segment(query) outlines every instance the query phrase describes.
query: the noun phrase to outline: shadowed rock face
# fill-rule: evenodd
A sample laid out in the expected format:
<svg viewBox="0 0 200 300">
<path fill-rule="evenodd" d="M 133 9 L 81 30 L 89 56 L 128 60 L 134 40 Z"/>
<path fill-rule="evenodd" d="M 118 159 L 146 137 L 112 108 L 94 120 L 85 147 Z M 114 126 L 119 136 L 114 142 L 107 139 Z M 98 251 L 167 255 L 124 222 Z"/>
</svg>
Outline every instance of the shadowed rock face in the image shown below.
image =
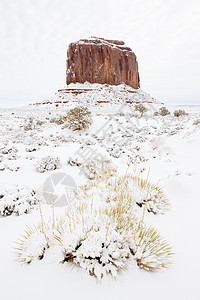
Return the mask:
<svg viewBox="0 0 200 300">
<path fill-rule="evenodd" d="M 66 77 L 67 84 L 79 82 L 79 83 L 83 83 L 87 81 L 91 83 L 108 84 L 113 85 L 117 85 L 123 82 L 124 83 L 136 89 L 140 87 L 139 81 L 138 64 L 135 55 L 130 48 L 126 47 L 122 41 L 110 40 L 105 40 L 105 39 L 93 37 L 89 39 L 80 40 L 77 42 L 70 44 L 67 53 L 68 58 L 67 61 L 67 79 Z"/>
</svg>

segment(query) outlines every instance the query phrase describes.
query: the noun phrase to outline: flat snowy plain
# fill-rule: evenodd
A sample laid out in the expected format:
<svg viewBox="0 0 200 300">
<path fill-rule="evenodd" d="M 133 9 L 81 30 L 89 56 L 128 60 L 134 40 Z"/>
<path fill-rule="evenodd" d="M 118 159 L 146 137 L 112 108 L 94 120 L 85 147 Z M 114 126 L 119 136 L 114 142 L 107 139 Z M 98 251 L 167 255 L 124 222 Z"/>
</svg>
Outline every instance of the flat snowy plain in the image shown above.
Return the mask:
<svg viewBox="0 0 200 300">
<path fill-rule="evenodd" d="M 88 276 L 85 271 L 62 264 L 56 265 L 51 258 L 24 265 L 16 262 L 13 248 L 14 243 L 27 226 L 40 222 L 39 210 L 34 210 L 27 214 L 6 216 L 0 216 L 0 232 L 1 240 L 0 255 L 1 277 L 0 281 L 1 291 L 1 299 L 5 300 L 60 299 L 164 299 L 200 299 L 199 278 L 200 262 L 199 258 L 200 240 L 199 236 L 200 224 L 199 212 L 200 205 L 200 123 L 194 121 L 200 120 L 200 107 L 183 107 L 189 115 L 177 118 L 173 116 L 154 116 L 149 112 L 141 118 L 132 117 L 128 118 L 122 114 L 113 113 L 112 108 L 102 112 L 96 109 L 92 111 L 93 125 L 86 131 L 81 133 L 73 132 L 68 129 L 62 129 L 62 125 L 52 124 L 51 119 L 64 114 L 67 108 L 61 107 L 56 108 L 39 106 L 11 109 L 0 109 L 0 145 L 1 150 L 0 161 L 0 191 L 4 190 L 6 186 L 23 185 L 37 190 L 52 173 L 59 171 L 69 174 L 73 177 L 77 185 L 88 183 L 88 178 L 81 172 L 79 167 L 69 165 L 67 162 L 70 157 L 78 156 L 80 147 L 86 147 L 110 158 L 113 164 L 118 167 L 120 173 L 124 174 L 128 159 L 132 162 L 130 170 L 141 170 L 145 173 L 150 172 L 150 179 L 155 183 L 159 181 L 167 197 L 171 203 L 171 210 L 163 215 L 154 215 L 146 212 L 145 218 L 146 222 L 156 227 L 172 246 L 174 253 L 174 262 L 169 268 L 152 272 L 148 272 L 133 265 L 126 271 L 120 273 L 117 279 L 105 278 L 99 283 L 94 277 Z M 62 167 L 58 170 L 41 173 L 36 172 L 35 167 L 36 161 L 48 155 L 59 156 Z M 105 131 L 108 123 L 110 132 L 104 140 L 94 136 L 103 125 Z M 29 118 L 33 118 L 33 130 L 24 130 Z M 48 218 L 49 206 L 43 204 L 44 218 Z M 57 208 L 55 212 L 58 216 L 64 208 Z M 170 112 L 181 107 L 170 107 Z"/>
</svg>

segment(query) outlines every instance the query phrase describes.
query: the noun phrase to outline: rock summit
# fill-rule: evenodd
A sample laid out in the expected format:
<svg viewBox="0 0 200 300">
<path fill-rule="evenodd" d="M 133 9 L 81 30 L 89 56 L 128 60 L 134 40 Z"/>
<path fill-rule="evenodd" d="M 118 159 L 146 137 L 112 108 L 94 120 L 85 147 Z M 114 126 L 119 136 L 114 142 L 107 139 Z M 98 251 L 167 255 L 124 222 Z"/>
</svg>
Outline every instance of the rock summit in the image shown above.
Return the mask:
<svg viewBox="0 0 200 300">
<path fill-rule="evenodd" d="M 67 85 L 71 83 L 83 83 L 85 82 L 102 84 L 117 85 L 123 82 L 137 90 L 140 86 L 138 67 L 136 56 L 130 48 L 126 46 L 124 42 L 115 40 L 108 40 L 101 38 L 92 37 L 88 39 L 82 39 L 76 42 L 70 44 L 67 53 L 67 68 L 66 79 Z"/>
</svg>

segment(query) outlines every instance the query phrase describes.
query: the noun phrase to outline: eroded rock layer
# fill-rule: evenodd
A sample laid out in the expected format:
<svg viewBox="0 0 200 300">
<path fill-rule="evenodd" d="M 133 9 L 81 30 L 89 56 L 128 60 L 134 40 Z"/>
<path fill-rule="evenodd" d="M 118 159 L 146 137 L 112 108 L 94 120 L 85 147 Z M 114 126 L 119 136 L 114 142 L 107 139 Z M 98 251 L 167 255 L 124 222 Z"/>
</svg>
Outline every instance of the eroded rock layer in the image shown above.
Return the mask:
<svg viewBox="0 0 200 300">
<path fill-rule="evenodd" d="M 106 39 L 91 37 L 93 38 L 81 40 L 70 44 L 67 53 L 67 76 L 66 78 L 67 84 L 74 83 L 82 83 L 86 82 L 104 84 L 117 85 L 121 83 L 124 83 L 136 89 L 140 87 L 139 80 L 138 64 L 137 61 L 136 56 L 130 48 L 125 46 L 124 42 L 113 40 L 104 40 Z"/>
</svg>

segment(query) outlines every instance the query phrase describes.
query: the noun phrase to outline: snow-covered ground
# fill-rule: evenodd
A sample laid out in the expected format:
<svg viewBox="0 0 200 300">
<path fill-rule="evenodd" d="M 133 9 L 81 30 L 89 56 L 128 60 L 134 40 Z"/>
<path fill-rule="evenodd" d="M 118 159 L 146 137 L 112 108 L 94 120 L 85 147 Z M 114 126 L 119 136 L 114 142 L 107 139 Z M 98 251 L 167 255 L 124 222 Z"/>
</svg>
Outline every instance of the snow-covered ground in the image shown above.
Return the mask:
<svg viewBox="0 0 200 300">
<path fill-rule="evenodd" d="M 93 277 L 87 275 L 85 271 L 62 264 L 56 264 L 50 252 L 47 260 L 36 261 L 28 265 L 23 265 L 15 261 L 14 243 L 23 232 L 27 225 L 33 225 L 41 222 L 38 209 L 29 210 L 27 214 L 4 216 L 0 217 L 1 246 L 0 251 L 1 281 L 1 296 L 2 300 L 25 299 L 62 299 L 66 298 L 83 299 L 200 299 L 199 282 L 199 271 L 200 267 L 199 256 L 200 243 L 199 234 L 200 223 L 199 219 L 200 201 L 200 154 L 200 107 L 183 107 L 190 114 L 177 118 L 172 115 L 162 116 L 154 116 L 153 114 L 157 108 L 157 104 L 141 118 L 130 106 L 118 105 L 107 105 L 99 110 L 95 107 L 91 107 L 93 123 L 87 131 L 73 132 L 54 122 L 65 114 L 70 104 L 66 104 L 61 107 L 42 106 L 13 109 L 0 109 L 0 195 L 12 189 L 14 185 L 25 186 L 27 189 L 37 191 L 47 178 L 57 172 L 68 174 L 75 180 L 77 187 L 81 184 L 87 184 L 89 180 L 80 167 L 70 165 L 67 161 L 76 159 L 82 163 L 86 160 L 86 152 L 92 156 L 105 157 L 111 160 L 113 165 L 117 167 L 120 174 L 125 174 L 127 167 L 127 161 L 131 163 L 129 172 L 142 172 L 146 177 L 148 172 L 151 181 L 155 183 L 159 182 L 171 204 L 171 209 L 164 215 L 145 214 L 145 222 L 156 227 L 172 246 L 172 250 L 175 252 L 173 264 L 169 268 L 151 272 L 141 270 L 133 264 L 125 271 L 120 273 L 117 279 L 105 278 L 100 283 Z M 59 157 L 58 169 L 41 173 L 37 171 L 37 163 L 47 156 Z M 50 212 L 50 205 L 42 204 L 44 218 L 48 219 Z M 61 207 L 55 209 L 55 214 L 60 216 L 65 208 Z M 178 107 L 172 107 L 168 109 L 172 112 Z M 26 200 L 21 204 L 27 206 Z"/>
</svg>

